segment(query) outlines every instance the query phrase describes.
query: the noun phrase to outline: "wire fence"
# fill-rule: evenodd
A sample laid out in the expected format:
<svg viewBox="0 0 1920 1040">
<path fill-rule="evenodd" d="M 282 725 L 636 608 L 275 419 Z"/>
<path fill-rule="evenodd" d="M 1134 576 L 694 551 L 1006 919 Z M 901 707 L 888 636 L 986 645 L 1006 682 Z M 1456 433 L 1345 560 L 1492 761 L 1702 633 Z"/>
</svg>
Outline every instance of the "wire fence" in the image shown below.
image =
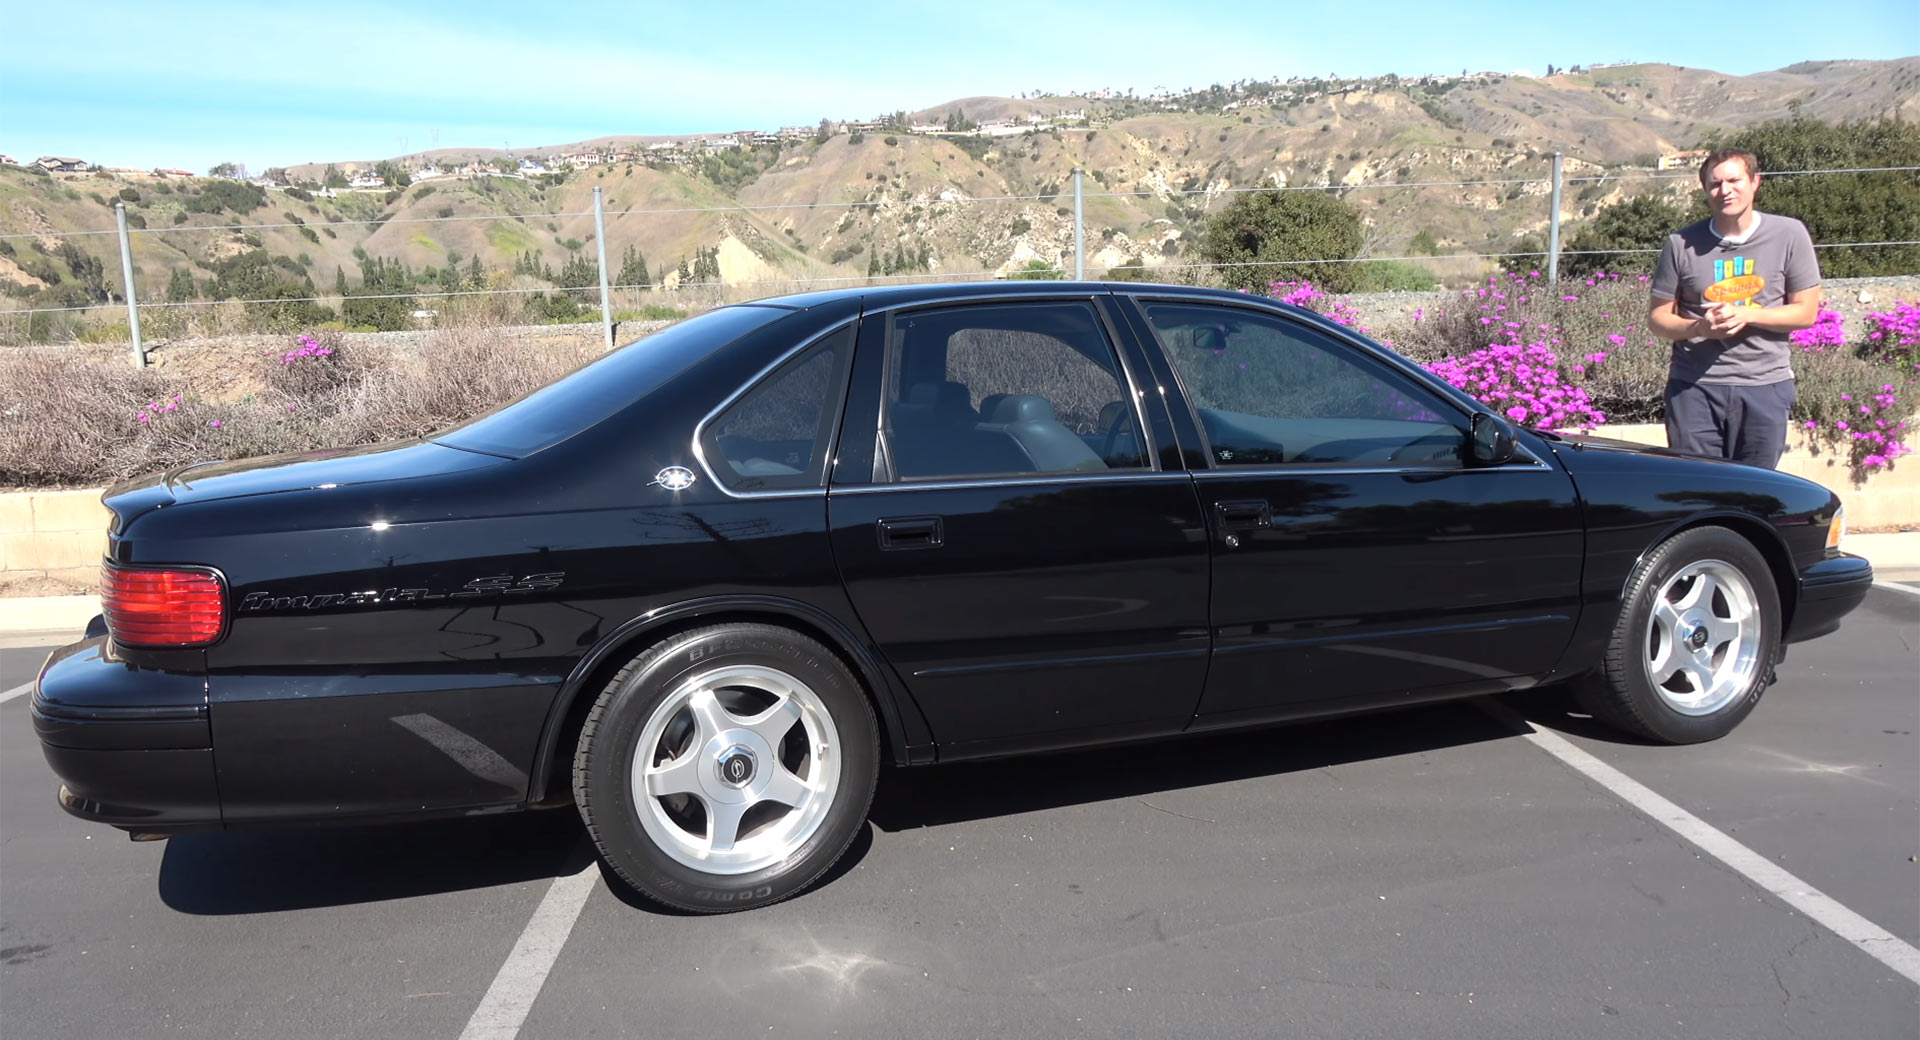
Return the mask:
<svg viewBox="0 0 1920 1040">
<path fill-rule="evenodd" d="M 1058 259 L 1010 272 L 1006 263 L 992 268 L 977 262 L 952 269 L 886 273 L 844 274 L 845 265 L 810 261 L 807 269 L 771 278 L 712 278 L 692 284 L 749 298 L 757 290 L 794 291 L 845 286 L 1023 277 L 1084 276 L 1087 260 L 1084 240 L 1086 203 L 1104 200 L 1214 201 L 1244 193 L 1306 191 L 1357 194 L 1369 192 L 1504 189 L 1551 196 L 1544 219 L 1550 233 L 1547 248 L 1463 250 L 1225 263 L 1183 260 L 1179 262 L 1099 264 L 1110 276 L 1149 275 L 1172 280 L 1201 280 L 1239 268 L 1284 268 L 1393 262 L 1423 265 L 1486 265 L 1540 257 L 1552 275 L 1563 257 L 1652 255 L 1658 248 L 1561 249 L 1562 189 L 1568 185 L 1698 181 L 1693 170 L 1606 172 L 1564 177 L 1557 159 L 1548 176 L 1412 181 L 1382 180 L 1345 184 L 1263 184 L 1214 187 L 1087 191 L 1076 168 L 1072 192 L 970 196 L 949 190 L 930 193 L 918 203 L 929 208 L 1042 203 L 1059 207 L 1072 200 L 1072 247 L 1062 246 Z M 93 311 L 124 310 L 140 357 L 139 316 L 236 305 L 340 305 L 357 301 L 456 301 L 480 298 L 525 299 L 557 293 L 597 306 L 610 332 L 616 294 L 648 294 L 685 289 L 691 283 L 623 282 L 606 271 L 604 220 L 617 217 L 656 218 L 709 214 L 779 214 L 805 210 L 876 211 L 882 205 L 870 199 L 780 204 L 605 208 L 596 189 L 596 209 L 400 217 L 372 217 L 128 228 L 124 205 L 116 200 L 117 227 L 0 234 L 8 252 L 14 243 L 118 236 L 125 283 L 137 269 L 130 244 L 133 238 L 218 233 L 253 237 L 257 232 L 303 228 L 317 242 L 314 230 L 349 226 L 446 225 L 594 217 L 601 256 L 588 256 L 595 284 L 521 284 L 449 289 L 434 279 L 397 292 L 356 291 L 236 298 L 153 299 L 156 286 L 136 284 L 136 305 L 101 281 L 107 300 L 60 306 L 26 305 L 26 301 L 0 300 L 0 338 L 24 320 L 31 326 L 38 316 L 84 316 Z M 1854 174 L 1914 173 L 1918 165 L 1763 171 L 1766 178 Z M 1888 239 L 1814 243 L 1816 249 L 1893 249 L 1920 246 L 1920 239 Z"/>
</svg>

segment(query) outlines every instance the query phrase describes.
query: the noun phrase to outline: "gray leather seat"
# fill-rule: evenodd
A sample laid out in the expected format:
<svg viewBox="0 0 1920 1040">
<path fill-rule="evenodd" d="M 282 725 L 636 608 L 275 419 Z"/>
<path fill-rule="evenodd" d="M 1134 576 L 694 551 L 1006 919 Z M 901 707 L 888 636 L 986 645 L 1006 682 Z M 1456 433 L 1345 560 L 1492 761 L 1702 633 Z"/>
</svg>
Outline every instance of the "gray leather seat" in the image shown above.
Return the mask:
<svg viewBox="0 0 1920 1040">
<path fill-rule="evenodd" d="M 1030 464 L 1032 472 L 1068 472 L 1102 470 L 1108 468 L 1094 449 L 1058 421 L 1051 403 L 1039 395 L 991 395 L 983 401 L 984 419 L 975 430 L 1005 435 L 1017 446 Z"/>
</svg>

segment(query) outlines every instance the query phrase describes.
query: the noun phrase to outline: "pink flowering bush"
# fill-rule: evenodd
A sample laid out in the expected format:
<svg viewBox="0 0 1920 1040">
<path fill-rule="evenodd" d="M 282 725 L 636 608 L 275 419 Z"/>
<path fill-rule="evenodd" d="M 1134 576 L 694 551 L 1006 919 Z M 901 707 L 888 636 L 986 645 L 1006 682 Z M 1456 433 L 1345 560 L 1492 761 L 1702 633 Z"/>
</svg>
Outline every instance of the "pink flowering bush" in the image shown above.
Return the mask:
<svg viewBox="0 0 1920 1040">
<path fill-rule="evenodd" d="M 364 366 L 358 365 L 342 350 L 340 332 L 300 333 L 290 348 L 273 350 L 268 356 L 273 360 L 264 365 L 263 380 L 272 390 L 292 398 L 303 399 L 331 393 L 362 380 L 365 375 Z"/>
<path fill-rule="evenodd" d="M 1568 382 L 1557 354 L 1541 341 L 1522 344 L 1517 341 L 1493 344 L 1459 358 L 1444 358 L 1427 366 L 1448 383 L 1461 389 L 1518 424 L 1543 428 L 1592 427 L 1605 422 L 1605 415 L 1596 409 L 1583 389 Z"/>
<path fill-rule="evenodd" d="M 1818 351 L 1843 346 L 1846 342 L 1844 321 L 1839 312 L 1823 306 L 1819 310 L 1814 326 L 1791 332 L 1789 336 L 1790 342 L 1804 352 Z"/>
<path fill-rule="evenodd" d="M 1271 284 L 1269 295 L 1281 302 L 1311 310 L 1338 324 L 1352 328 L 1364 334 L 1370 331 L 1362 321 L 1360 313 L 1347 297 L 1332 297 L 1306 281 L 1277 281 Z M 1391 340 L 1386 344 L 1392 346 Z"/>
<path fill-rule="evenodd" d="M 1916 348 L 1920 346 L 1920 301 L 1896 301 L 1894 307 L 1886 312 L 1869 313 L 1865 320 L 1869 327 L 1866 337 L 1866 351 L 1883 360 L 1910 364 L 1916 360 Z"/>
</svg>

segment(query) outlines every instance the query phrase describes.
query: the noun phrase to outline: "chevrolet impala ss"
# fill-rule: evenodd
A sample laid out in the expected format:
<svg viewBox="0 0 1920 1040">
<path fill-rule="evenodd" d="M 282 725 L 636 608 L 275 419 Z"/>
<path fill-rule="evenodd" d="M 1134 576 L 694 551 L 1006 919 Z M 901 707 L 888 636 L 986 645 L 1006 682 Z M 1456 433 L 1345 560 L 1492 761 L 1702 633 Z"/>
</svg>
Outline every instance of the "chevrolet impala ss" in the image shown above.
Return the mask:
<svg viewBox="0 0 1920 1040">
<path fill-rule="evenodd" d="M 510 405 L 424 439 L 331 452 L 191 466 L 112 487 L 100 620 L 46 663 L 31 700 L 35 725 L 67 811 L 147 838 L 194 830 L 409 819 L 574 805 L 609 869 L 656 902 L 699 912 L 746 908 L 786 898 L 821 877 L 863 826 L 880 769 L 1197 733 L 1569 683 L 1597 715 L 1644 738 L 1682 744 L 1721 737 L 1757 707 L 1787 644 L 1828 633 L 1864 598 L 1872 568 L 1840 550 L 1841 501 L 1815 483 L 1735 464 L 1518 427 L 1384 347 L 1311 313 L 1244 294 L 1181 287 L 1036 282 L 856 289 L 729 305 L 625 346 Z"/>
</svg>

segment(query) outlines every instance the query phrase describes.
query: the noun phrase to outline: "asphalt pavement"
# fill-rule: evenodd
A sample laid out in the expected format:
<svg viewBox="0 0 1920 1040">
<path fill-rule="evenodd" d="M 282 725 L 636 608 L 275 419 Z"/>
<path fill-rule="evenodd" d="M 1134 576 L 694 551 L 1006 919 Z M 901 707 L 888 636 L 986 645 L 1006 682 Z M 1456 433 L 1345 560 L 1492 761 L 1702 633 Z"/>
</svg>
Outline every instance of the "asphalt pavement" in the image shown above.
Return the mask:
<svg viewBox="0 0 1920 1040">
<path fill-rule="evenodd" d="M 64 816 L 33 738 L 24 695 L 0 703 L 0 1018 L 7 1040 L 60 1037 L 864 1036 L 1715 1037 L 1912 1038 L 1920 1034 L 1920 988 L 1883 954 L 1920 936 L 1920 595 L 1878 587 L 1838 634 L 1794 648 L 1758 710 L 1727 740 L 1683 749 L 1642 745 L 1598 728 L 1555 691 L 1249 733 L 891 774 L 883 778 L 871 825 L 825 884 L 775 907 L 714 919 L 658 913 L 600 874 L 571 811 L 391 827 L 198 835 L 145 844 Z M 1522 734 L 1530 729 L 1564 739 L 1889 935 L 1878 943 L 1850 941 Z M 0 649 L 0 693 L 30 680 L 46 648 Z M 555 912 L 556 896 L 578 876 L 579 915 Z"/>
</svg>

